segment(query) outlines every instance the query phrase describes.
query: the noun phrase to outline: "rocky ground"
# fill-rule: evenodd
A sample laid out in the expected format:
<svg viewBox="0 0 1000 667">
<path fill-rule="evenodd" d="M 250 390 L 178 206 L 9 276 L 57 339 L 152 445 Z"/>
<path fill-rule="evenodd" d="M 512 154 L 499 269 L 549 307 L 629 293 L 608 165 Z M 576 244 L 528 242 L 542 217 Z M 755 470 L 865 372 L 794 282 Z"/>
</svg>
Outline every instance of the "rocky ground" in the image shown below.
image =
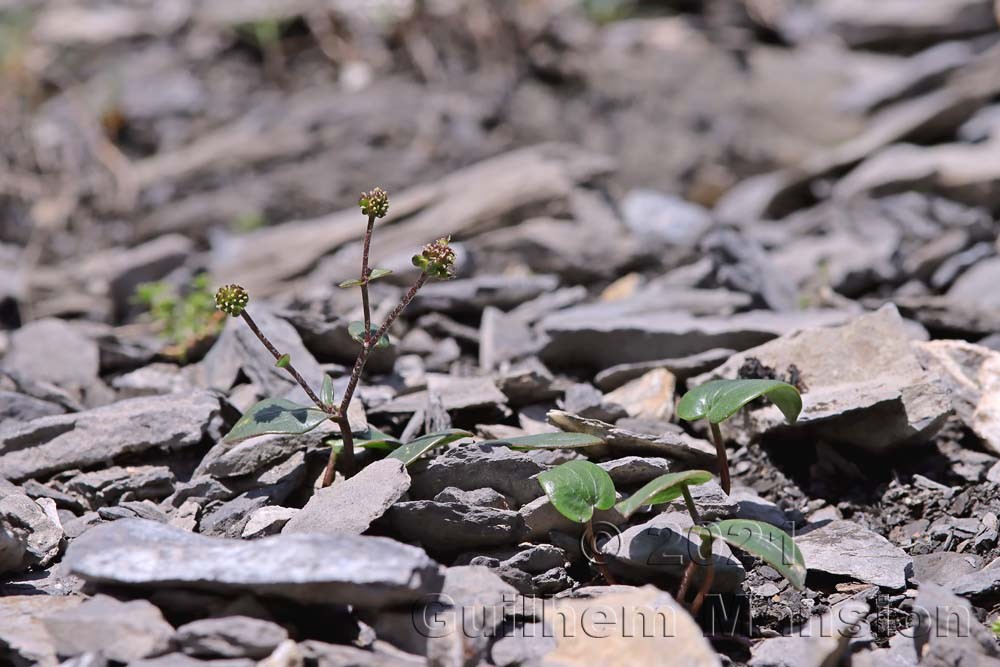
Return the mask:
<svg viewBox="0 0 1000 667">
<path fill-rule="evenodd" d="M 990 628 L 1000 604 L 1000 262 L 995 217 L 1000 207 L 1000 55 L 993 0 L 716 0 L 699 2 L 408 2 L 171 0 L 132 2 L 0 0 L 0 550 L 0 665 L 410 665 L 1000 665 L 1000 646 Z M 581 529 L 551 507 L 534 476 L 564 461 L 588 456 L 607 470 L 624 496 L 663 472 L 715 466 L 704 424 L 679 422 L 673 408 L 684 390 L 712 378 L 777 377 L 800 387 L 805 409 L 792 427 L 773 406 L 756 403 L 723 425 L 735 484 L 729 496 L 715 483 L 692 488 L 705 516 L 754 518 L 793 532 L 808 565 L 807 589 L 796 591 L 772 567 L 722 546 L 713 594 L 696 619 L 672 597 L 689 554 L 683 505 L 662 505 L 626 520 L 614 511 L 599 513 L 602 557 L 617 584 L 608 586 L 581 546 Z M 459 278 L 424 287 L 391 332 L 395 345 L 373 355 L 350 416 L 358 434 L 371 425 L 402 439 L 453 426 L 475 433 L 406 467 L 369 449 L 358 475 L 317 491 L 335 428 L 331 423 L 302 436 L 263 435 L 232 445 L 220 439 L 251 404 L 298 390 L 242 323 L 206 312 L 195 276 L 247 286 L 253 318 L 316 388 L 325 373 L 342 395 L 357 348 L 345 330 L 361 311 L 357 292 L 336 285 L 357 275 L 364 221 L 355 204 L 359 192 L 379 184 L 391 192 L 391 214 L 377 225 L 372 262 L 395 272 L 371 287 L 376 320 L 385 315 L 416 276 L 409 257 L 425 242 L 452 234 Z M 482 441 L 558 430 L 596 434 L 605 444 L 585 450 L 523 451 Z M 181 295 L 191 311 L 157 318 L 135 296 L 151 280 Z M 643 609 L 657 612 L 671 631 L 635 632 Z"/>
</svg>

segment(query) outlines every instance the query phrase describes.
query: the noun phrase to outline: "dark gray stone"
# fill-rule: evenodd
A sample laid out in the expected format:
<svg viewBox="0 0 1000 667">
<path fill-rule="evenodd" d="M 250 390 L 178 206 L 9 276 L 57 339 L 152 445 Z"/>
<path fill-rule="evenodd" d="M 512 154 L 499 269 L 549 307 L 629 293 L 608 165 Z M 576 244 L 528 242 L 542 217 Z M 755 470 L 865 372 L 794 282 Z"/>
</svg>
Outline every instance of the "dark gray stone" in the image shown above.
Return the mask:
<svg viewBox="0 0 1000 667">
<path fill-rule="evenodd" d="M 171 494 L 176 481 L 173 473 L 166 466 L 139 466 L 121 467 L 116 466 L 100 470 L 76 475 L 63 483 L 63 489 L 85 500 L 89 508 L 93 509 L 114 504 L 125 495 L 127 500 L 161 499 Z"/>
<path fill-rule="evenodd" d="M 597 464 L 608 473 L 617 488 L 638 487 L 662 475 L 669 473 L 674 469 L 667 459 L 656 457 L 627 456 L 622 458 L 607 461 Z"/>
<path fill-rule="evenodd" d="M 429 549 L 441 552 L 452 552 L 479 547 L 495 546 L 516 543 L 523 536 L 524 524 L 520 515 L 516 512 L 480 506 L 469 506 L 459 503 L 441 503 L 433 501 L 422 500 L 395 503 L 387 514 L 394 530 L 406 540 L 418 542 Z"/>
<path fill-rule="evenodd" d="M 500 445 L 463 444 L 451 448 L 430 460 L 424 466 L 411 470 L 412 482 L 411 491 L 415 498 L 432 498 L 449 486 L 468 491 L 484 488 L 490 488 L 509 497 L 522 504 L 540 496 L 543 492 L 539 484 L 530 477 L 548 468 L 527 455 Z"/>
<path fill-rule="evenodd" d="M 72 542 L 64 560 L 70 571 L 92 582 L 144 588 L 188 588 L 234 594 L 249 592 L 287 598 L 298 601 L 378 607 L 404 604 L 440 590 L 441 574 L 436 564 L 420 549 L 380 537 L 302 534 L 273 536 L 251 541 L 233 540 L 195 535 L 183 530 L 144 520 L 123 520 L 93 528 Z"/>
<path fill-rule="evenodd" d="M 516 508 L 517 504 L 511 499 L 492 489 L 486 488 L 467 491 L 452 487 L 447 487 L 432 498 L 435 502 L 449 503 L 459 503 L 470 505 L 488 507 L 504 510 L 511 510 Z"/>
</svg>

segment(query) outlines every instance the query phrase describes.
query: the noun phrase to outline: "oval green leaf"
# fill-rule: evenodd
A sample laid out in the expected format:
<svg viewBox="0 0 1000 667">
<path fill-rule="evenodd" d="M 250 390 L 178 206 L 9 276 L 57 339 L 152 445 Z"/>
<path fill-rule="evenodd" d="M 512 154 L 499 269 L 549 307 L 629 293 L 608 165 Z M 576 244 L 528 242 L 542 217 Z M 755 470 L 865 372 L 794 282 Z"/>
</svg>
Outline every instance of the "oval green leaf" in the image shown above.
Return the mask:
<svg viewBox="0 0 1000 667">
<path fill-rule="evenodd" d="M 628 518 L 642 507 L 669 502 L 681 496 L 685 486 L 704 484 L 712 479 L 712 473 L 701 470 L 691 470 L 675 473 L 670 473 L 659 476 L 639 489 L 628 498 L 618 503 L 616 507 L 623 516 Z"/>
<path fill-rule="evenodd" d="M 691 529 L 699 535 L 706 536 L 710 534 L 714 537 L 725 541 L 729 544 L 761 559 L 786 577 L 793 586 L 800 590 L 804 588 L 807 570 L 803 556 L 792 537 L 779 528 L 763 522 L 740 519 L 730 519 L 703 526 L 695 526 Z"/>
<path fill-rule="evenodd" d="M 369 282 L 373 280 L 379 279 L 392 274 L 391 270 L 383 268 L 375 268 L 370 271 L 369 279 L 368 277 Z"/>
<path fill-rule="evenodd" d="M 348 332 L 352 339 L 359 343 L 364 343 L 364 323 L 360 321 L 351 321 L 348 326 Z M 384 348 L 390 346 L 390 341 L 388 336 L 383 334 L 380 340 L 375 344 L 375 348 Z M 370 328 L 372 337 L 377 334 L 379 328 L 372 324 Z"/>
<path fill-rule="evenodd" d="M 284 353 L 280 358 L 275 361 L 275 366 L 279 368 L 289 368 L 291 361 L 289 353 Z"/>
<path fill-rule="evenodd" d="M 795 387 L 787 383 L 775 380 L 755 379 L 738 379 L 710 381 L 687 392 L 678 403 L 677 414 L 680 418 L 691 421 L 706 418 L 712 423 L 719 423 L 726 420 L 744 406 L 759 397 L 765 396 L 777 405 L 789 423 L 795 423 L 802 408 L 801 396 Z"/>
<path fill-rule="evenodd" d="M 333 381 L 330 375 L 324 373 L 320 394 L 320 399 L 325 405 L 330 406 L 334 404 L 335 400 L 335 395 Z"/>
<path fill-rule="evenodd" d="M 476 444 L 499 445 L 507 445 L 513 449 L 522 450 L 576 448 L 604 444 L 602 439 L 588 434 L 564 432 L 545 433 L 482 441 Z"/>
<path fill-rule="evenodd" d="M 342 288 L 348 288 L 363 285 L 364 281 L 360 279 L 353 279 L 349 280 L 345 280 L 337 285 Z"/>
<path fill-rule="evenodd" d="M 371 426 L 364 434 L 355 438 L 354 445 L 356 449 L 361 449 L 392 450 L 402 445 L 400 441 L 385 433 Z M 343 440 L 339 438 L 335 438 L 325 442 L 339 453 L 342 450 Z"/>
<path fill-rule="evenodd" d="M 595 509 L 607 510 L 614 505 L 616 498 L 613 481 L 607 472 L 592 462 L 583 460 L 570 461 L 538 474 L 537 479 L 554 507 L 565 517 L 577 523 L 585 523 L 591 519 Z"/>
<path fill-rule="evenodd" d="M 450 443 L 463 438 L 473 437 L 472 433 L 459 429 L 448 429 L 450 430 L 427 434 L 397 448 L 389 454 L 389 458 L 395 458 L 401 461 L 408 466 L 427 452 L 433 449 Z"/>
<path fill-rule="evenodd" d="M 250 437 L 267 434 L 301 434 L 310 431 L 327 419 L 329 415 L 316 407 L 302 405 L 286 399 L 274 398 L 261 401 L 250 407 L 224 438 L 224 442 L 236 442 Z"/>
</svg>

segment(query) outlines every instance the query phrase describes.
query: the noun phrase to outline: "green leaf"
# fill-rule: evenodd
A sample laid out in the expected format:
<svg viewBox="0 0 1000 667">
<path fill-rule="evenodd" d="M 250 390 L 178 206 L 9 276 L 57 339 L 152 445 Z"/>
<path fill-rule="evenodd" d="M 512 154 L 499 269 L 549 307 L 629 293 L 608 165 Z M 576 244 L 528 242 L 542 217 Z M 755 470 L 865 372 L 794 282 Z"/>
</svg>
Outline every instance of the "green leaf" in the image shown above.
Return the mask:
<svg viewBox="0 0 1000 667">
<path fill-rule="evenodd" d="M 354 340 L 360 343 L 364 344 L 364 323 L 360 321 L 351 321 L 348 326 L 348 333 Z M 390 346 L 390 341 L 388 335 L 383 335 L 379 341 L 375 344 L 375 348 L 384 348 Z M 372 337 L 378 333 L 378 327 L 371 325 L 370 328 Z"/>
<path fill-rule="evenodd" d="M 752 379 L 710 381 L 687 392 L 680 401 L 677 408 L 677 415 L 682 419 L 691 421 L 706 418 L 712 423 L 719 423 L 726 420 L 744 406 L 759 397 L 765 396 L 777 405 L 789 423 L 795 423 L 802 408 L 801 396 L 796 388 L 789 384 L 775 380 Z"/>
<path fill-rule="evenodd" d="M 330 375 L 324 373 L 320 394 L 320 400 L 327 406 L 333 405 L 335 401 L 335 397 L 333 381 Z"/>
<path fill-rule="evenodd" d="M 614 484 L 607 472 L 595 464 L 584 460 L 570 461 L 538 474 L 537 479 L 554 507 L 567 518 L 578 523 L 585 523 L 591 519 L 595 509 L 609 510 L 614 504 L 616 499 Z"/>
<path fill-rule="evenodd" d="M 365 433 L 355 438 L 354 443 L 355 448 L 365 449 L 392 450 L 402 445 L 400 441 L 385 433 L 373 427 L 370 427 Z M 343 440 L 339 438 L 327 440 L 327 444 L 339 452 L 342 447 Z"/>
<path fill-rule="evenodd" d="M 703 536 L 711 535 L 752 555 L 760 558 L 787 578 L 794 587 L 801 590 L 804 586 L 807 570 L 803 557 L 793 538 L 779 528 L 763 522 L 740 519 L 722 520 L 706 526 L 695 526 L 691 529 L 696 533 Z"/>
<path fill-rule="evenodd" d="M 364 285 L 364 281 L 361 279 L 352 279 L 341 282 L 338 286 L 342 288 L 347 288 Z"/>
<path fill-rule="evenodd" d="M 583 433 L 557 432 L 520 436 L 503 439 L 486 440 L 477 444 L 498 445 L 507 445 L 514 449 L 526 450 L 541 449 L 577 448 L 603 444 L 603 439 Z"/>
<path fill-rule="evenodd" d="M 275 363 L 275 366 L 279 368 L 287 368 L 290 364 L 290 356 L 288 353 L 284 353 Z"/>
<path fill-rule="evenodd" d="M 641 507 L 669 502 L 681 496 L 685 486 L 704 484 L 712 479 L 712 473 L 698 469 L 676 473 L 664 474 L 647 483 L 628 498 L 618 503 L 616 507 L 621 514 L 627 518 L 636 512 Z"/>
<path fill-rule="evenodd" d="M 329 417 L 326 413 L 315 407 L 301 405 L 286 399 L 272 398 L 261 401 L 249 408 L 224 438 L 225 442 L 234 442 L 258 435 L 269 434 L 303 434 L 315 428 Z"/>
<path fill-rule="evenodd" d="M 391 270 L 383 268 L 376 268 L 371 270 L 368 280 L 371 281 L 382 278 L 391 274 L 393 274 Z"/>
<path fill-rule="evenodd" d="M 472 433 L 458 429 L 448 429 L 450 430 L 428 434 L 415 439 L 408 443 L 399 447 L 389 454 L 389 458 L 395 458 L 408 465 L 419 459 L 422 455 L 431 450 L 463 438 L 472 437 Z"/>
</svg>

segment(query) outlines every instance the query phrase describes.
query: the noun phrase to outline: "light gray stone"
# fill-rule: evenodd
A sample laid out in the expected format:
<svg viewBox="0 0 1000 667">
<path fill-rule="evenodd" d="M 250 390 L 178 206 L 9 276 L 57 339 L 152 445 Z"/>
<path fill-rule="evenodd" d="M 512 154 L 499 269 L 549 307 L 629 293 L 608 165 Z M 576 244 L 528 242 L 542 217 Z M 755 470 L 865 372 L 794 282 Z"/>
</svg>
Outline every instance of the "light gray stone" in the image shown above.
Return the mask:
<svg viewBox="0 0 1000 667">
<path fill-rule="evenodd" d="M 164 652 L 174 631 L 173 627 L 165 621 L 159 609 L 148 601 L 142 600 L 122 602 L 105 595 L 99 595 L 78 606 L 53 613 L 43 617 L 44 626 L 53 639 L 56 651 L 61 656 L 74 656 L 90 652 L 101 652 L 109 659 L 124 663 Z"/>
<path fill-rule="evenodd" d="M 210 618 L 197 620 L 178 627 L 172 641 L 184 654 L 204 658 L 265 658 L 290 636 L 284 628 L 270 621 L 238 615 L 218 618 Z"/>
<path fill-rule="evenodd" d="M 858 630 L 859 624 L 869 612 L 868 604 L 852 599 L 834 605 L 825 615 L 815 618 L 794 636 L 769 638 L 755 645 L 752 650 L 752 657 L 748 664 L 752 667 L 821 667 L 838 663 L 849 647 L 850 640 Z"/>
<path fill-rule="evenodd" d="M 173 473 L 165 466 L 134 466 L 124 467 L 115 466 L 95 471 L 79 474 L 62 483 L 63 489 L 83 499 L 90 510 L 114 504 L 125 495 L 130 500 L 154 499 L 158 500 L 167 496 L 172 492 L 176 480 Z"/>
<path fill-rule="evenodd" d="M 438 590 L 442 579 L 437 565 L 420 549 L 381 537 L 306 534 L 280 535 L 249 541 L 207 537 L 145 520 L 121 520 L 90 529 L 71 544 L 63 561 L 72 573 L 94 582 L 142 588 L 189 588 L 235 594 L 249 592 L 301 601 L 377 607 L 408 603 Z"/>
<path fill-rule="evenodd" d="M 12 334 L 9 349 L 3 360 L 3 367 L 31 378 L 35 381 L 47 382 L 68 390 L 77 395 L 84 389 L 97 381 L 99 368 L 99 353 L 97 344 L 70 324 L 60 319 L 47 318 L 28 323 Z"/>
<path fill-rule="evenodd" d="M 627 456 L 597 464 L 608 473 L 617 488 L 621 488 L 633 486 L 640 486 L 664 474 L 671 472 L 673 468 L 667 459 L 656 457 Z"/>
<path fill-rule="evenodd" d="M 558 410 L 551 410 L 546 414 L 549 422 L 563 431 L 585 433 L 602 439 L 605 443 L 588 448 L 593 456 L 600 457 L 628 454 L 662 456 L 678 459 L 693 464 L 708 464 L 714 461 L 716 457 L 715 449 L 709 442 L 690 436 L 679 428 L 666 430 L 657 435 L 636 432 L 623 427 L 618 427 L 596 419 L 589 419 Z"/>
<path fill-rule="evenodd" d="M 15 595 L 4 597 L 0 609 L 0 645 L 4 646 L 4 657 L 8 657 L 14 665 L 38 665 L 42 667 L 53 667 L 59 663 L 54 639 L 46 629 L 42 619 L 47 616 L 72 609 L 84 602 L 84 598 L 77 596 L 35 595 Z"/>
<path fill-rule="evenodd" d="M 46 475 L 65 470 L 93 467 L 127 454 L 134 454 L 152 450 L 174 450 L 195 446 L 207 438 L 217 438 L 221 425 L 219 400 L 209 393 L 196 392 L 189 394 L 135 398 L 78 413 L 46 417 L 0 429 L 0 475 L 14 480 Z"/>
<path fill-rule="evenodd" d="M 517 505 L 513 500 L 492 489 L 486 488 L 467 491 L 452 487 L 448 487 L 434 496 L 433 500 L 437 502 L 450 503 L 459 503 L 505 510 L 515 509 Z"/>
<path fill-rule="evenodd" d="M 852 522 L 844 520 L 835 520 L 794 536 L 796 543 L 801 551 L 809 571 L 848 577 L 855 580 L 894 590 L 903 589 L 912 573 L 913 563 L 909 555 L 881 536 Z"/>
<path fill-rule="evenodd" d="M 955 595 L 946 588 L 929 583 L 921 583 L 913 606 L 915 625 L 912 636 L 916 652 L 921 658 L 921 665 L 940 667 L 947 665 L 988 665 L 1000 663 L 1000 656 L 994 635 L 979 622 L 970 602 Z"/>
<path fill-rule="evenodd" d="M 248 522 L 244 525 L 241 537 L 245 539 L 254 539 L 280 533 L 285 525 L 299 510 L 295 508 L 291 508 L 276 506 L 267 506 L 255 510 L 249 514 Z"/>
<path fill-rule="evenodd" d="M 58 556 L 64 543 L 64 530 L 57 516 L 51 516 L 40 503 L 17 491 L 6 491 L 0 487 L 0 527 L 6 527 L 8 536 L 16 539 L 7 541 L 11 556 L 18 551 L 17 542 L 23 544 L 25 550 L 20 568 L 31 566 L 47 566 Z"/>
<path fill-rule="evenodd" d="M 547 496 L 542 496 L 521 507 L 519 511 L 526 528 L 526 539 L 533 540 L 546 540 L 552 530 L 572 535 L 580 535 L 583 530 L 583 525 L 572 521 L 564 516 L 552 505 Z M 607 510 L 595 510 L 594 517 L 594 523 L 606 523 L 618 526 L 624 523 L 626 519 L 614 508 Z"/>
<path fill-rule="evenodd" d="M 745 444 L 752 437 L 780 428 L 808 429 L 819 437 L 834 442 L 845 442 L 874 451 L 883 451 L 894 446 L 923 441 L 935 434 L 943 424 L 951 409 L 946 389 L 935 376 L 925 371 L 912 349 L 904 322 L 893 305 L 887 305 L 875 312 L 863 315 L 844 325 L 800 331 L 736 355 L 715 371 L 692 379 L 692 387 L 717 378 L 733 378 L 746 359 L 752 357 L 783 374 L 791 365 L 796 367 L 807 390 L 802 395 L 803 407 L 795 426 L 787 426 L 778 408 L 772 405 L 744 412 L 740 418 L 730 419 L 721 426 L 723 434 Z"/>
<path fill-rule="evenodd" d="M 410 477 L 403 463 L 395 458 L 387 458 L 371 464 L 350 479 L 336 482 L 331 486 L 317 491 L 300 511 L 295 514 L 284 526 L 281 533 L 341 533 L 359 535 L 367 531 L 372 522 L 379 518 L 406 493 L 410 486 Z"/>
</svg>

